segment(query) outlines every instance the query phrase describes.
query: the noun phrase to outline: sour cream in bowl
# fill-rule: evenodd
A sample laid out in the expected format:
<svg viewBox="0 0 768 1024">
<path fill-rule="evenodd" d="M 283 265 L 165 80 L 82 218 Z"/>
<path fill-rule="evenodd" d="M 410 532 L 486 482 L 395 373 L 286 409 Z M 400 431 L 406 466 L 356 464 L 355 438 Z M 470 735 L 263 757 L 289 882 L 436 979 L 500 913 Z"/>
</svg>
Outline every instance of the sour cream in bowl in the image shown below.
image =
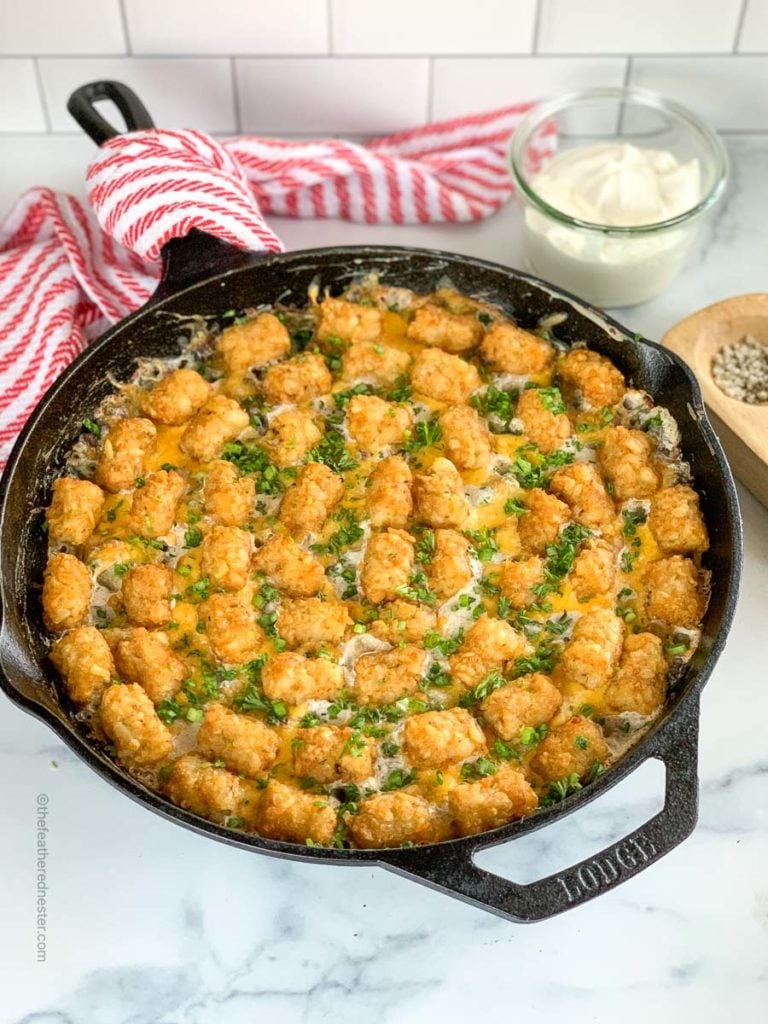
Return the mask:
<svg viewBox="0 0 768 1024">
<path fill-rule="evenodd" d="M 534 273 L 602 307 L 629 306 L 648 300 L 663 290 L 680 272 L 694 244 L 703 215 L 713 207 L 726 186 L 727 158 L 720 139 L 692 113 L 660 96 L 640 90 L 611 88 L 586 91 L 544 103 L 531 112 L 514 134 L 510 150 L 511 171 L 524 205 L 524 236 L 527 264 Z M 542 165 L 540 139 L 547 134 L 557 137 L 556 153 Z"/>
</svg>

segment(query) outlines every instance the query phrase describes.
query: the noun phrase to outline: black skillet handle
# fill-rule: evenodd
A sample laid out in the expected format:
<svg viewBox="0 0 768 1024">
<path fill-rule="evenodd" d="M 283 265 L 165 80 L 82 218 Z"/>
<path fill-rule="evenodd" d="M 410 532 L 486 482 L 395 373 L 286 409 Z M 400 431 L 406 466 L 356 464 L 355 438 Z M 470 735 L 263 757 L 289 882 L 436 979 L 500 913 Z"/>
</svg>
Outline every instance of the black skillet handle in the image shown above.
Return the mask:
<svg viewBox="0 0 768 1024">
<path fill-rule="evenodd" d="M 173 239 L 164 246 L 161 254 L 163 266 L 161 280 L 150 302 L 154 303 L 199 282 L 222 273 L 255 263 L 261 255 L 242 250 L 198 229 L 192 229 L 185 237 Z M 104 80 L 84 84 L 71 94 L 67 106 L 69 112 L 85 132 L 99 146 L 121 133 L 95 108 L 95 102 L 111 100 L 123 116 L 126 132 L 149 130 L 155 127 L 152 118 L 137 95 L 123 82 Z"/>
<path fill-rule="evenodd" d="M 698 697 L 694 707 L 689 707 L 682 716 L 684 724 L 665 731 L 664 736 L 652 746 L 649 756 L 661 759 L 666 765 L 665 803 L 659 813 L 625 838 L 575 865 L 529 884 L 517 884 L 478 867 L 473 855 L 495 843 L 478 841 L 474 844 L 446 844 L 432 848 L 394 851 L 383 858 L 384 865 L 406 875 L 415 875 L 431 886 L 518 923 L 540 921 L 582 904 L 622 883 L 652 864 L 684 840 L 694 829 L 698 814 Z"/>
</svg>

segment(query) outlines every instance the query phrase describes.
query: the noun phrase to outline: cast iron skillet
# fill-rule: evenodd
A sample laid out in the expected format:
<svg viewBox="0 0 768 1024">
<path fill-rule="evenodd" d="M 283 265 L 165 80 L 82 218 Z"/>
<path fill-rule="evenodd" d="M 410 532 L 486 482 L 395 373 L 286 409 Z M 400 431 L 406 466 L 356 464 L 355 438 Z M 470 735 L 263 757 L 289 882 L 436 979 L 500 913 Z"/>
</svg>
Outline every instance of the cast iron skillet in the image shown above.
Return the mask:
<svg viewBox="0 0 768 1024">
<path fill-rule="evenodd" d="M 354 246 L 257 256 L 236 250 L 196 230 L 164 248 L 163 277 L 156 294 L 144 307 L 110 329 L 77 358 L 42 399 L 15 445 L 0 490 L 0 563 L 2 570 L 0 645 L 0 685 L 15 703 L 50 726 L 84 762 L 124 793 L 159 814 L 193 830 L 238 847 L 299 860 L 347 864 L 380 865 L 515 921 L 542 920 L 586 901 L 633 876 L 690 835 L 698 816 L 697 743 L 700 692 L 722 651 L 734 612 L 742 559 L 740 515 L 733 481 L 721 448 L 706 417 L 697 383 L 681 359 L 652 342 L 637 339 L 600 311 L 532 277 L 489 262 L 438 251 L 402 247 Z M 563 311 L 569 317 L 559 332 L 611 357 L 635 385 L 646 389 L 676 417 L 682 433 L 682 448 L 691 462 L 711 538 L 707 560 L 714 582 L 700 646 L 661 719 L 623 759 L 585 789 L 529 818 L 482 835 L 415 848 L 373 851 L 308 848 L 233 831 L 192 815 L 139 784 L 89 740 L 46 657 L 48 642 L 42 622 L 39 587 L 46 556 L 40 509 L 49 503 L 51 485 L 81 430 L 81 423 L 113 388 L 109 379 L 128 380 L 138 357 L 176 355 L 179 347 L 170 314 L 213 314 L 277 299 L 302 305 L 313 278 L 337 294 L 361 271 L 378 270 L 384 281 L 428 293 L 445 276 L 462 292 L 484 296 L 524 325 L 533 326 L 542 316 Z M 647 758 L 661 759 L 666 767 L 665 803 L 661 813 L 595 857 L 531 884 L 519 885 L 477 867 L 472 859 L 479 850 L 523 836 L 569 814 L 614 786 Z M 146 110 L 125 85 L 100 81 L 77 90 L 68 108 L 97 144 L 117 133 L 92 106 L 93 101 L 111 97 L 123 113 L 129 130 L 153 127 Z"/>
</svg>

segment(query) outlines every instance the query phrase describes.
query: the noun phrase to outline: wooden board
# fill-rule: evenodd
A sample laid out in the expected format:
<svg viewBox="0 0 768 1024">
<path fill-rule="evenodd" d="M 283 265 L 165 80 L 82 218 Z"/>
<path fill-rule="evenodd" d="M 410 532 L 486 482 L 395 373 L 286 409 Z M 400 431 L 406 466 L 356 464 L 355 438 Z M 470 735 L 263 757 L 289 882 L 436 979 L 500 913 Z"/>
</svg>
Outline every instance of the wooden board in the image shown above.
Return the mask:
<svg viewBox="0 0 768 1024">
<path fill-rule="evenodd" d="M 713 304 L 679 322 L 664 335 L 662 343 L 685 360 L 697 377 L 714 427 L 728 456 L 734 475 L 768 508 L 768 404 L 752 405 L 730 397 L 719 388 L 712 376 L 712 360 L 724 345 L 736 342 L 748 335 L 768 346 L 768 293 L 755 293 L 736 297 Z"/>
</svg>

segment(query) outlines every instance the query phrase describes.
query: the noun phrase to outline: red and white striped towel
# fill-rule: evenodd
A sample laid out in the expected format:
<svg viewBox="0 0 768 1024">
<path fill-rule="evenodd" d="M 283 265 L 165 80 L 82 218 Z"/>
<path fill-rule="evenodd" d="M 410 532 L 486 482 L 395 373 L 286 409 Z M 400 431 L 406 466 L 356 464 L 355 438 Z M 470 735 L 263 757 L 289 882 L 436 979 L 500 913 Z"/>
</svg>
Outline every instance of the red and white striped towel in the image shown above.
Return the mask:
<svg viewBox="0 0 768 1024">
<path fill-rule="evenodd" d="M 69 195 L 38 187 L 22 195 L 0 229 L 0 465 L 4 465 L 10 446 L 42 394 L 90 339 L 149 299 L 160 275 L 160 252 L 164 244 L 196 227 L 247 250 L 281 251 L 282 245 L 264 219 L 264 214 L 307 218 L 336 217 L 369 224 L 408 224 L 473 221 L 489 216 L 506 201 L 513 189 L 505 159 L 510 136 L 531 105 L 522 104 L 480 115 L 442 122 L 377 139 L 365 146 L 337 140 L 290 142 L 254 137 L 218 141 L 198 131 L 144 131 L 116 137 L 101 147 L 87 173 L 89 209 Z M 553 149 L 554 134 L 543 133 L 537 145 L 540 159 Z"/>
</svg>

